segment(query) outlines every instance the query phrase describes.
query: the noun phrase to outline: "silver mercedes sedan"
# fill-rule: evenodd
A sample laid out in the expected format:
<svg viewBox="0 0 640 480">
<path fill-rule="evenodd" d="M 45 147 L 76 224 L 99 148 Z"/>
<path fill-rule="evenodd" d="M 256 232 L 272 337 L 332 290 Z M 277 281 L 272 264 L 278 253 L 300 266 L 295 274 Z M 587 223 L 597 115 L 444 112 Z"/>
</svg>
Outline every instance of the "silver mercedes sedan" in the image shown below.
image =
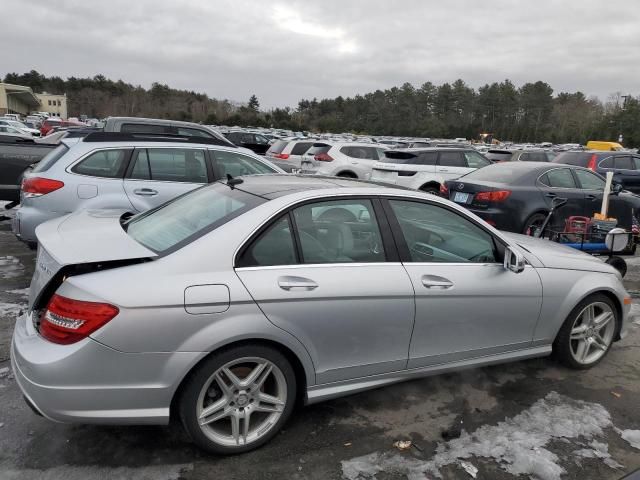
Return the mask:
<svg viewBox="0 0 640 480">
<path fill-rule="evenodd" d="M 134 216 L 122 211 L 81 211 L 38 226 L 39 249 L 27 313 L 17 319 L 12 346 L 12 367 L 27 401 L 40 414 L 55 421 L 106 424 L 167 424 L 171 415 L 178 416 L 195 443 L 208 451 L 225 454 L 244 452 L 264 444 L 282 428 L 297 402 L 312 403 L 417 377 L 552 354 L 571 368 L 583 369 L 596 365 L 626 332 L 631 300 L 614 268 L 593 257 L 547 241 L 502 233 L 455 204 L 432 195 L 346 179 L 279 175 L 232 178 L 200 188 L 152 210 Z"/>
</svg>

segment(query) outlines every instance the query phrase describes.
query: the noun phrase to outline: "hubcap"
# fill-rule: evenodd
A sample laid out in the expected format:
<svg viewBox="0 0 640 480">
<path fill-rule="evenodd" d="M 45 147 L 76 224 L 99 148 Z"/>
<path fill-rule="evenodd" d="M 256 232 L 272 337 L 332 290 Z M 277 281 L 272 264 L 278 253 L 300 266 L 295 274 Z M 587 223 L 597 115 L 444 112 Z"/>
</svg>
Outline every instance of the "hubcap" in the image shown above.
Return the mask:
<svg viewBox="0 0 640 480">
<path fill-rule="evenodd" d="M 255 442 L 271 431 L 282 415 L 287 399 L 287 387 L 284 375 L 276 365 L 266 359 L 254 357 L 247 357 L 231 361 L 220 368 L 205 382 L 199 396 L 196 411 L 197 418 L 203 433 L 216 444 L 227 446 L 242 446 Z"/>
<path fill-rule="evenodd" d="M 615 315 L 611 308 L 608 304 L 601 302 L 595 302 L 584 308 L 579 314 L 573 324 L 570 337 L 571 351 L 573 358 L 578 362 L 584 365 L 588 365 L 597 361 L 606 353 L 613 339 L 615 328 Z"/>
</svg>

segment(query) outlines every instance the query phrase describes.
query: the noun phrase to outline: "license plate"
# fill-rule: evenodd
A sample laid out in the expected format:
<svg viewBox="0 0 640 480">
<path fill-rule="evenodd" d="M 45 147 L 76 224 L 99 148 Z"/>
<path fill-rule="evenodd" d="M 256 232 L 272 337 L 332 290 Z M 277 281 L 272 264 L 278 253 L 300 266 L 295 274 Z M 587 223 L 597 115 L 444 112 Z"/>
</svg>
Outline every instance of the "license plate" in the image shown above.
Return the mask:
<svg viewBox="0 0 640 480">
<path fill-rule="evenodd" d="M 461 192 L 456 192 L 454 196 L 453 201 L 459 203 L 468 203 L 468 200 L 470 196 L 470 194 Z"/>
</svg>

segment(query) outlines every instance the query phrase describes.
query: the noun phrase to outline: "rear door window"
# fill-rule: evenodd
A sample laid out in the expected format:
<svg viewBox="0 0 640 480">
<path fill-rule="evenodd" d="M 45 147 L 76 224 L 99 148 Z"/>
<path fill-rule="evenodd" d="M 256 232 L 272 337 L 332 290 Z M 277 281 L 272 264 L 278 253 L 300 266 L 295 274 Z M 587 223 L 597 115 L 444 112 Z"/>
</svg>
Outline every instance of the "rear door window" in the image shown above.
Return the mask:
<svg viewBox="0 0 640 480">
<path fill-rule="evenodd" d="M 439 166 L 448 167 L 467 167 L 466 162 L 461 152 L 439 152 L 438 164 Z"/>
<path fill-rule="evenodd" d="M 340 149 L 340 152 L 352 158 L 374 160 L 378 160 L 378 154 L 375 148 L 370 147 L 358 146 L 345 146 Z"/>
<path fill-rule="evenodd" d="M 181 127 L 177 127 L 177 131 L 178 135 L 187 136 L 199 137 L 210 138 L 214 138 L 214 135 L 208 132 L 202 130 L 191 128 Z"/>
<path fill-rule="evenodd" d="M 519 159 L 520 161 L 541 162 L 548 162 L 549 160 L 546 153 L 544 152 L 524 152 L 526 153 L 522 153 Z"/>
<path fill-rule="evenodd" d="M 631 156 L 626 155 L 624 156 L 616 156 L 614 160 L 615 170 L 635 170 L 635 165 L 633 161 Z"/>
<path fill-rule="evenodd" d="M 169 134 L 173 133 L 171 127 L 168 125 L 140 124 L 130 123 L 126 123 L 121 126 L 120 132 L 129 133 L 139 133 L 162 134 Z"/>
<path fill-rule="evenodd" d="M 126 167 L 129 150 L 111 149 L 94 152 L 72 167 L 71 171 L 78 174 L 104 178 L 123 178 Z"/>
<path fill-rule="evenodd" d="M 568 168 L 561 168 L 548 171 L 545 176 L 541 177 L 541 181 L 548 186 L 555 188 L 562 188 L 573 189 L 577 188 L 574 178 L 571 172 Z"/>
<path fill-rule="evenodd" d="M 148 179 L 156 181 L 185 182 L 188 183 L 207 183 L 207 176 L 204 150 L 171 148 L 164 149 L 160 148 L 151 148 L 149 149 L 139 150 L 133 167 L 132 176 L 134 172 L 137 176 L 132 178 Z"/>
<path fill-rule="evenodd" d="M 228 175 L 235 177 L 245 175 L 263 174 L 276 173 L 276 170 L 259 160 L 239 153 L 215 150 L 217 151 L 212 151 L 214 158 L 215 167 L 220 178 L 224 178 Z"/>
<path fill-rule="evenodd" d="M 281 219 L 277 221 L 253 241 L 251 245 L 243 252 L 239 258 L 236 267 L 242 267 L 270 266 L 281 265 L 291 265 L 297 263 L 296 254 L 291 228 L 288 215 L 284 215 Z"/>
<path fill-rule="evenodd" d="M 578 169 L 576 168 L 575 173 L 582 189 L 595 190 L 604 190 L 605 182 L 602 178 L 595 174 L 590 171 Z"/>
</svg>

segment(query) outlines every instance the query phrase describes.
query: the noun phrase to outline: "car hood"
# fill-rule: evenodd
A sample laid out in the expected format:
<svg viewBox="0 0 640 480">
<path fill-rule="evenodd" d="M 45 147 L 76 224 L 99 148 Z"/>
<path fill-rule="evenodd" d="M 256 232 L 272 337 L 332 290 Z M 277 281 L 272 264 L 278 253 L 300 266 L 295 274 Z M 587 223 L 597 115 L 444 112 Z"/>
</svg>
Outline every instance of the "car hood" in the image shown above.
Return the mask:
<svg viewBox="0 0 640 480">
<path fill-rule="evenodd" d="M 617 274 L 617 270 L 613 267 L 596 257 L 573 248 L 567 247 L 549 240 L 518 234 L 507 232 L 502 232 L 507 238 L 522 248 L 525 252 L 534 256 L 545 268 L 566 269 Z"/>
</svg>

